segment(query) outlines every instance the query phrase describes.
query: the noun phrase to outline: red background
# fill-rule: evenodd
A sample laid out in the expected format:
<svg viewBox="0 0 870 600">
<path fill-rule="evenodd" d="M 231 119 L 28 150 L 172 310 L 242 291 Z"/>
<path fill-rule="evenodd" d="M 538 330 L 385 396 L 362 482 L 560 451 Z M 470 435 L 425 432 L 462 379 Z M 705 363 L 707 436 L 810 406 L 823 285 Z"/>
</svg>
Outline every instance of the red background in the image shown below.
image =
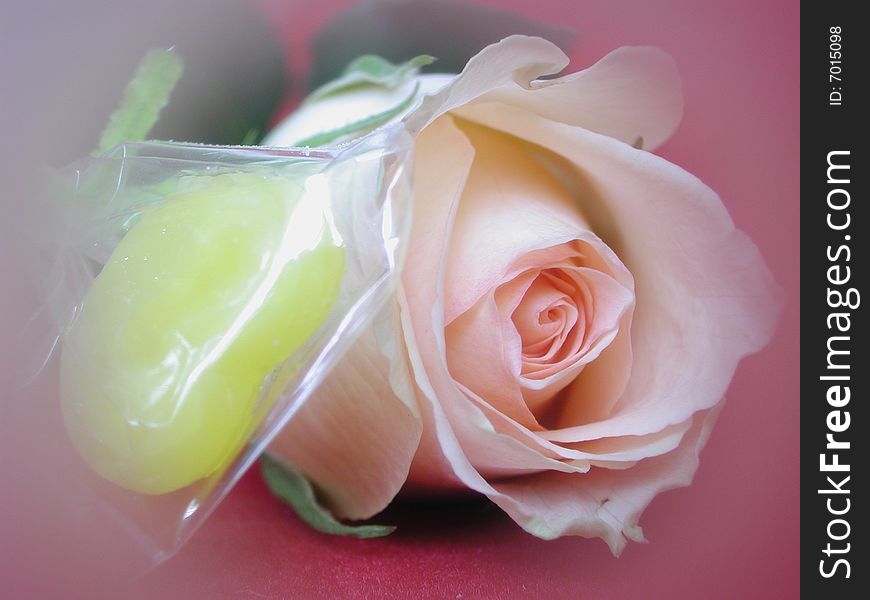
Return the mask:
<svg viewBox="0 0 870 600">
<path fill-rule="evenodd" d="M 174 558 L 109 596 L 133 598 L 515 598 L 788 598 L 798 596 L 799 506 L 798 500 L 799 348 L 799 99 L 798 2 L 781 0 L 666 0 L 660 1 L 480 0 L 540 20 L 577 29 L 580 34 L 571 50 L 572 68 L 583 68 L 619 45 L 651 44 L 664 48 L 674 56 L 683 79 L 686 112 L 678 132 L 657 152 L 701 178 L 720 194 L 739 227 L 752 235 L 788 298 L 773 342 L 762 352 L 743 361 L 728 392 L 728 402 L 708 443 L 693 485 L 658 497 L 640 520 L 650 544 L 631 544 L 617 560 L 600 540 L 564 539 L 546 542 L 527 535 L 485 500 L 459 504 L 394 506 L 375 521 L 400 525 L 394 535 L 372 541 L 331 537 L 311 531 L 268 493 L 257 472 L 249 473 L 187 545 Z M 351 1 L 345 0 L 296 1 L 262 0 L 255 2 L 280 33 L 294 68 L 305 68 L 309 37 Z M 82 589 L 94 584 L 82 575 Z M 75 596 L 74 582 L 64 595 Z"/>
</svg>

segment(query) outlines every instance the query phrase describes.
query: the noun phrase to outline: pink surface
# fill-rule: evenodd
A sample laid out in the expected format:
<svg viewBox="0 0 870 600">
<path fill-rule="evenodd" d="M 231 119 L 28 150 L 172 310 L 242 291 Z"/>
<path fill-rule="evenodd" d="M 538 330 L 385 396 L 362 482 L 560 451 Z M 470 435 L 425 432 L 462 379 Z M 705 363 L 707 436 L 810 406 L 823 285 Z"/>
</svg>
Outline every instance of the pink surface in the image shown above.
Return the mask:
<svg viewBox="0 0 870 600">
<path fill-rule="evenodd" d="M 620 558 L 613 558 L 601 540 L 568 539 L 546 542 L 529 536 L 485 500 L 460 504 L 394 506 L 375 521 L 400 524 L 394 536 L 373 540 L 342 539 L 314 533 L 269 495 L 257 472 L 249 473 L 187 546 L 174 558 L 122 591 L 125 597 L 144 598 L 482 598 L 788 598 L 798 596 L 799 506 L 798 502 L 799 232 L 799 102 L 798 3 L 793 1 L 711 0 L 643 1 L 495 0 L 482 3 L 507 7 L 525 15 L 578 29 L 581 35 L 571 51 L 574 67 L 583 67 L 619 45 L 655 44 L 675 57 L 683 79 L 686 111 L 681 127 L 659 153 L 700 177 L 720 194 L 737 224 L 755 240 L 787 295 L 777 334 L 767 349 L 741 363 L 692 486 L 657 497 L 640 521 L 650 544 L 631 544 Z M 297 2 L 258 0 L 286 40 L 295 65 L 304 64 L 308 37 L 350 1 Z"/>
</svg>

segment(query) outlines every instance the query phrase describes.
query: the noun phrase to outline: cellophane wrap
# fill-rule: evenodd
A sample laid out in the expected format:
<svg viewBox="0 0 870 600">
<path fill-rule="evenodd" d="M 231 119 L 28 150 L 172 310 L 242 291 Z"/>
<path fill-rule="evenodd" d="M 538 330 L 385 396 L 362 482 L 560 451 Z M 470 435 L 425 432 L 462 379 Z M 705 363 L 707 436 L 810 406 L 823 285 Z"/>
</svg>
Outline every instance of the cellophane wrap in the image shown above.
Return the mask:
<svg viewBox="0 0 870 600">
<path fill-rule="evenodd" d="M 29 384 L 56 388 L 49 411 L 64 424 L 65 439 L 55 440 L 66 472 L 90 501 L 81 511 L 117 522 L 154 563 L 172 555 L 204 520 L 323 379 L 363 327 L 394 293 L 410 221 L 410 138 L 399 124 L 378 130 L 350 144 L 327 149 L 207 146 L 164 142 L 129 143 L 51 174 L 45 209 L 43 293 L 34 315 L 35 373 Z"/>
</svg>

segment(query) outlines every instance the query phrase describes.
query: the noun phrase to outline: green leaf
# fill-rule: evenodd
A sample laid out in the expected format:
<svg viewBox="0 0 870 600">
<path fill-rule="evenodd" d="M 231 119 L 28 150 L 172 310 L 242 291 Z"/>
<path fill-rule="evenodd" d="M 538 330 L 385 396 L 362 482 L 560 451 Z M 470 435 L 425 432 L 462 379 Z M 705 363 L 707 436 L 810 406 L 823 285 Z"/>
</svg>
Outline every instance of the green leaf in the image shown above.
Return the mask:
<svg viewBox="0 0 870 600">
<path fill-rule="evenodd" d="M 301 518 L 313 528 L 324 533 L 364 538 L 381 537 L 388 535 L 397 529 L 393 526 L 377 525 L 366 525 L 352 526 L 341 523 L 324 507 L 318 502 L 310 482 L 300 474 L 265 453 L 260 459 L 261 471 L 267 485 L 273 494 L 290 505 Z"/>
<path fill-rule="evenodd" d="M 419 84 L 417 84 L 409 95 L 395 106 L 383 111 L 329 131 L 321 132 L 293 143 L 293 146 L 302 147 L 318 147 L 326 145 L 337 139 L 351 134 L 373 129 L 387 122 L 407 109 L 413 102 L 419 90 Z"/>
<path fill-rule="evenodd" d="M 121 104 L 110 117 L 109 122 L 100 139 L 96 154 L 104 153 L 121 142 L 144 140 L 157 121 L 161 111 L 167 104 L 171 93 L 181 76 L 183 69 L 181 61 L 172 50 L 151 50 L 143 58 L 133 78 L 125 89 Z"/>
<path fill-rule="evenodd" d="M 387 87 L 396 87 L 415 75 L 420 68 L 430 64 L 437 59 L 428 55 L 419 55 L 401 64 L 397 65 L 381 57 L 373 55 L 363 55 L 350 62 L 339 77 L 315 90 L 304 101 L 308 103 L 361 85 L 371 85 Z"/>
</svg>

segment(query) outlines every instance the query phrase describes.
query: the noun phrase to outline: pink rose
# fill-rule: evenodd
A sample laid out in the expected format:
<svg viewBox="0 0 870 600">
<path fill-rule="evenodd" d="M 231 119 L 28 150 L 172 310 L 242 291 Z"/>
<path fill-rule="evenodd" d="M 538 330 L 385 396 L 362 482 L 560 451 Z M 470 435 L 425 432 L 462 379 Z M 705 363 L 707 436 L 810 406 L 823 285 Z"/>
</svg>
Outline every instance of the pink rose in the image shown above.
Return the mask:
<svg viewBox="0 0 870 600">
<path fill-rule="evenodd" d="M 543 39 L 515 36 L 482 50 L 459 76 L 422 76 L 417 79 L 429 94 L 404 119 L 416 137 L 414 174 L 414 223 L 397 297 L 282 433 L 269 450 L 308 476 L 339 517 L 362 520 L 382 510 L 403 487 L 420 492 L 468 488 L 486 495 L 529 532 L 545 539 L 571 534 L 602 538 L 618 554 L 628 539 L 643 540 L 638 516 L 658 492 L 689 483 L 739 358 L 762 347 L 771 335 L 775 314 L 774 285 L 755 246 L 733 224 L 716 194 L 692 175 L 649 152 L 674 132 L 682 112 L 679 81 L 672 59 L 654 48 L 619 48 L 585 71 L 553 79 L 540 80 L 565 68 L 567 57 Z M 271 143 L 291 143 L 300 128 L 352 120 L 408 92 L 410 81 L 395 88 L 362 87 L 306 105 L 273 133 Z"/>
</svg>

